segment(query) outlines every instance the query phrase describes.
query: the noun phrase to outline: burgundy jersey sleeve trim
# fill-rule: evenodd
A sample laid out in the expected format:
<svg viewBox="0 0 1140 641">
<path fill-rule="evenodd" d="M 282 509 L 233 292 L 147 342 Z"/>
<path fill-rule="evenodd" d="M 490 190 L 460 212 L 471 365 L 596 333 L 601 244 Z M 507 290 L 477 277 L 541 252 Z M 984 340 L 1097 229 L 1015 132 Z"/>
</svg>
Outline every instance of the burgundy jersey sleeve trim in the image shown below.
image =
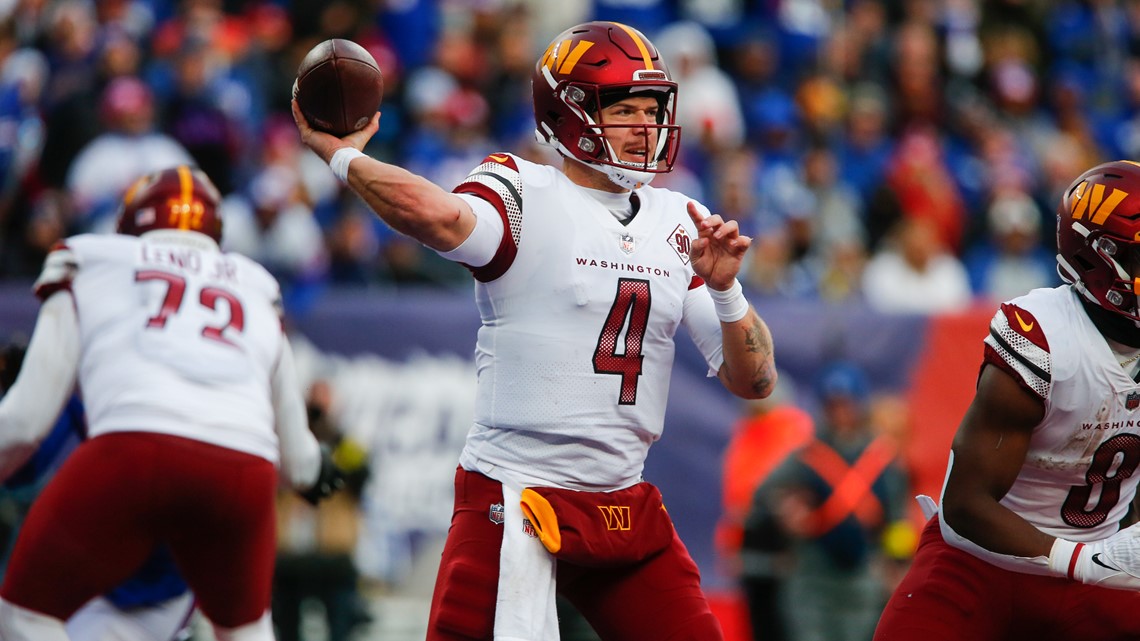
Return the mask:
<svg viewBox="0 0 1140 641">
<path fill-rule="evenodd" d="M 1009 303 L 1003 303 L 999 310 L 1006 316 L 1006 323 L 1013 332 L 1023 337 L 1041 349 L 1048 351 L 1048 342 L 1042 329 L 1034 316 L 1026 310 Z"/>
<path fill-rule="evenodd" d="M 1000 366 L 1040 398 L 1048 399 L 1052 384 L 1051 355 L 1047 339 L 1036 318 L 1024 309 L 1007 303 L 1002 305 L 991 321 L 988 335 L 985 339 L 985 362 Z"/>
<path fill-rule="evenodd" d="M 983 364 L 979 369 L 979 379 L 983 370 L 986 365 L 992 365 L 1001 369 L 1011 376 L 1021 387 L 1037 397 L 1045 400 L 1039 391 L 1035 389 L 1025 382 L 1020 372 L 1004 361 L 1000 355 L 989 345 L 985 345 L 984 350 Z"/>
<path fill-rule="evenodd" d="M 45 261 L 43 269 L 33 286 L 33 292 L 42 302 L 58 291 L 71 289 L 71 284 L 78 267 L 78 262 L 72 250 L 62 241 L 57 241 L 53 246 Z"/>
<path fill-rule="evenodd" d="M 479 282 L 490 282 L 502 276 L 511 266 L 516 256 L 521 234 L 523 187 L 517 165 L 512 156 L 505 154 L 491 154 L 453 191 L 458 194 L 469 194 L 486 200 L 496 209 L 503 221 L 504 231 L 502 240 L 491 261 L 480 267 L 465 265 Z"/>
</svg>

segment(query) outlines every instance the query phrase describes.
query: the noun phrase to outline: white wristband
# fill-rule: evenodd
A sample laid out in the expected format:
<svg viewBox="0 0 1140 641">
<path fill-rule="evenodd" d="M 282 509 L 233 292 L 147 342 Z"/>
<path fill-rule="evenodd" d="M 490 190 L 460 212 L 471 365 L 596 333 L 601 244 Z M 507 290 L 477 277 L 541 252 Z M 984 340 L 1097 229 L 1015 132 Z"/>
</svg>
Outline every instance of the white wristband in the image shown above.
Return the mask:
<svg viewBox="0 0 1140 641">
<path fill-rule="evenodd" d="M 734 280 L 733 284 L 728 290 L 720 291 L 707 287 L 708 291 L 714 303 L 716 314 L 721 322 L 729 323 L 737 321 L 745 317 L 750 309 L 750 305 L 744 296 L 741 284 L 738 280 Z"/>
<path fill-rule="evenodd" d="M 356 158 L 363 157 L 365 154 L 352 147 L 342 147 L 335 152 L 329 162 L 329 166 L 337 178 L 341 181 L 347 183 L 347 176 L 350 162 Z"/>
<path fill-rule="evenodd" d="M 1048 560 L 1050 570 L 1054 575 L 1074 579 L 1077 560 L 1084 544 L 1070 541 L 1057 537 L 1054 542 L 1049 555 Z"/>
</svg>

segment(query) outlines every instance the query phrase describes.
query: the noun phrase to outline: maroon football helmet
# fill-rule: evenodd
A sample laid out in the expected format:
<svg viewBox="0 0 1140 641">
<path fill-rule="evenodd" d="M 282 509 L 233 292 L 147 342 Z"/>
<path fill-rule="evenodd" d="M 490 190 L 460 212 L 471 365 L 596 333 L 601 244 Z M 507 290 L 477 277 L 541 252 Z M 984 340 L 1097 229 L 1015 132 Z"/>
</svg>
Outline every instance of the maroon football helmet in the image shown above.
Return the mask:
<svg viewBox="0 0 1140 641">
<path fill-rule="evenodd" d="M 1057 211 L 1058 272 L 1065 281 L 1072 284 L 1088 300 L 1111 312 L 1140 322 L 1140 306 L 1137 301 L 1140 290 L 1140 164 L 1129 161 L 1115 161 L 1093 167 L 1076 179 L 1066 190 Z"/>
<path fill-rule="evenodd" d="M 537 140 L 555 147 L 559 152 L 603 171 L 615 182 L 626 187 L 648 182 L 656 174 L 672 171 L 679 144 L 680 127 L 675 124 L 677 86 L 655 46 L 640 32 L 623 24 L 612 22 L 589 22 L 568 29 L 554 39 L 537 62 L 532 80 Z M 603 107 L 629 95 L 654 97 L 660 103 L 656 125 L 601 125 L 595 120 Z M 615 127 L 633 127 L 655 130 L 657 143 L 644 162 L 621 161 L 604 137 L 604 130 Z"/>
<path fill-rule="evenodd" d="M 221 241 L 222 224 L 219 212 L 220 193 L 205 173 L 198 169 L 182 165 L 147 175 L 135 181 L 125 193 L 117 225 L 117 233 L 137 236 L 149 231 L 160 229 L 188 230 L 203 233 L 217 242 Z"/>
</svg>

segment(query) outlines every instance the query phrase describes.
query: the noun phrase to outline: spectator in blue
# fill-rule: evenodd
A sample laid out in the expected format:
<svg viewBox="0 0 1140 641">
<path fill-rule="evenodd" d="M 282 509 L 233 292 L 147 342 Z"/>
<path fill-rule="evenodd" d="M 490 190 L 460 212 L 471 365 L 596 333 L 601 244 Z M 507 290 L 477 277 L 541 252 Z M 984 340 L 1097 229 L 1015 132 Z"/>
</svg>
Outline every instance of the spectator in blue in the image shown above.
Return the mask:
<svg viewBox="0 0 1140 641">
<path fill-rule="evenodd" d="M 173 61 L 174 83 L 173 92 L 166 102 L 161 119 L 167 132 L 191 154 L 199 168 L 214 178 L 217 187 L 224 194 L 231 193 L 234 189 L 239 158 L 240 124 L 233 120 L 219 105 L 219 94 L 214 89 L 217 70 L 211 60 L 207 41 L 188 37 Z"/>
<path fill-rule="evenodd" d="M 1041 228 L 1042 214 L 1034 201 L 1027 194 L 1015 192 L 997 195 L 986 214 L 990 236 L 967 252 L 965 263 L 974 294 L 996 303 L 1020 296 L 1035 288 L 1055 286 L 1058 282 L 1054 255 L 1041 244 Z"/>
<path fill-rule="evenodd" d="M 863 83 L 855 86 L 849 95 L 849 107 L 847 115 L 845 135 L 841 137 L 836 154 L 841 180 L 856 189 L 863 202 L 869 202 L 883 183 L 887 167 L 893 154 L 894 142 L 888 131 L 888 123 L 891 116 L 887 95 L 879 86 L 869 83 Z"/>
</svg>

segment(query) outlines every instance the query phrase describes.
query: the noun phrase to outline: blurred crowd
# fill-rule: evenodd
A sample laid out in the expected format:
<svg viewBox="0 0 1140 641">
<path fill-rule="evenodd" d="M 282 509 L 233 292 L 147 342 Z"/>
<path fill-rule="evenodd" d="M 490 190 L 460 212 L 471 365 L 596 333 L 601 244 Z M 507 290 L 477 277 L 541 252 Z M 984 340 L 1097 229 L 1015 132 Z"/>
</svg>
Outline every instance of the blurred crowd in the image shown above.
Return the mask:
<svg viewBox="0 0 1140 641">
<path fill-rule="evenodd" d="M 997 300 L 1055 282 L 1052 225 L 1059 192 L 1084 168 L 1105 159 L 1140 157 L 1140 2 L 1126 0 L 417 0 L 1 0 L 0 5 L 0 278 L 33 278 L 48 247 L 67 234 L 109 228 L 121 190 L 142 172 L 186 160 L 201 166 L 225 193 L 226 246 L 261 261 L 282 280 L 292 310 L 303 309 L 324 286 L 468 285 L 467 272 L 389 231 L 341 188 L 326 166 L 300 146 L 288 109 L 296 66 L 310 47 L 327 38 L 349 38 L 370 49 L 386 77 L 381 129 L 367 151 L 451 188 L 490 151 L 511 151 L 532 159 L 551 159 L 533 143 L 529 82 L 539 48 L 566 25 L 598 17 L 635 24 L 659 46 L 681 87 L 682 158 L 676 170 L 655 183 L 694 195 L 756 237 L 745 284 L 756 294 L 847 302 L 858 298 L 885 312 L 953 311 L 981 298 Z"/>
</svg>

